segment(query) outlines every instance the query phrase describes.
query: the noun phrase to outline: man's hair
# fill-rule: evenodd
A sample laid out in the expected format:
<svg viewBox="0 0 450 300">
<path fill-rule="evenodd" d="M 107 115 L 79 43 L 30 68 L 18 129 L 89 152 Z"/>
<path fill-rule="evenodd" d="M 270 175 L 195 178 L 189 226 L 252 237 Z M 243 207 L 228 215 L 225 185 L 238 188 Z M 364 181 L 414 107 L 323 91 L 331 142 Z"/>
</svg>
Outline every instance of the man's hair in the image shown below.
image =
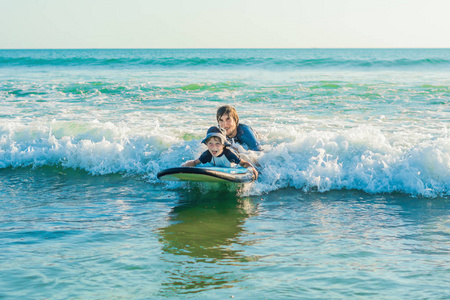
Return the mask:
<svg viewBox="0 0 450 300">
<path fill-rule="evenodd" d="M 229 105 L 225 105 L 220 107 L 219 107 L 216 114 L 217 122 L 219 122 L 219 120 L 223 115 L 227 115 L 235 120 L 237 126 L 238 124 L 239 126 L 239 117 L 235 108 Z"/>
</svg>

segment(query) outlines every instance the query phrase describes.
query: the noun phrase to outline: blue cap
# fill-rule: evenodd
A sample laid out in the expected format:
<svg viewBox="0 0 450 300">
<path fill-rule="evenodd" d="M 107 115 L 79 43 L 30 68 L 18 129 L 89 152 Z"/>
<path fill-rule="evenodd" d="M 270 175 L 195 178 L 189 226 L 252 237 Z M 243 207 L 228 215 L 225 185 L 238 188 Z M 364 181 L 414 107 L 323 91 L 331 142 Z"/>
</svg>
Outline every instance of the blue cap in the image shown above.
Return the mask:
<svg viewBox="0 0 450 300">
<path fill-rule="evenodd" d="M 208 129 L 206 137 L 202 140 L 202 143 L 206 144 L 207 140 L 208 140 L 212 137 L 219 137 L 223 145 L 228 145 L 228 143 L 226 137 L 226 132 L 224 129 L 213 126 Z"/>
</svg>

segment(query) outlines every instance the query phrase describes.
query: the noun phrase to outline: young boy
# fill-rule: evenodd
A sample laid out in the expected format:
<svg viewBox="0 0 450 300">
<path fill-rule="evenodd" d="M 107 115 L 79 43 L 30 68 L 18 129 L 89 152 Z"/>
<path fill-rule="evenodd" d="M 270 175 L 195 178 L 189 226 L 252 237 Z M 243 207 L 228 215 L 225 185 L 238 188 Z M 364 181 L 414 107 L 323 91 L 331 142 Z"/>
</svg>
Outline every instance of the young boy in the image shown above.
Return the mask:
<svg viewBox="0 0 450 300">
<path fill-rule="evenodd" d="M 208 130 L 206 138 L 201 142 L 207 145 L 208 149 L 207 151 L 203 152 L 199 158 L 194 160 L 190 160 L 184 163 L 182 166 L 187 166 L 194 167 L 199 164 L 202 163 L 202 164 L 211 163 L 215 166 L 220 167 L 233 167 L 238 164 L 243 167 L 248 168 L 250 167 L 255 175 L 256 179 L 258 177 L 258 173 L 252 164 L 240 158 L 238 153 L 231 149 L 227 147 L 228 144 L 226 139 L 225 132 L 222 128 L 222 130 L 217 127 L 212 127 Z"/>
</svg>

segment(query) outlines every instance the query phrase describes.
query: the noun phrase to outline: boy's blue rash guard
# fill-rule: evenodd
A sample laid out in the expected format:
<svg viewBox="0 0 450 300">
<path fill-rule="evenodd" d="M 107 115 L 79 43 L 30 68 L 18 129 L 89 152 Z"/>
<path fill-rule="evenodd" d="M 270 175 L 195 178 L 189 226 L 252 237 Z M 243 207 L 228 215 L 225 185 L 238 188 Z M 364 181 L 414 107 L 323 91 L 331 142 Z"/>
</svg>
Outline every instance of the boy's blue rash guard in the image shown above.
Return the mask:
<svg viewBox="0 0 450 300">
<path fill-rule="evenodd" d="M 238 143 L 242 145 L 247 145 L 249 150 L 258 151 L 262 151 L 262 147 L 253 130 L 250 126 L 243 124 L 239 124 L 237 127 L 237 133 L 235 137 L 231 138 L 227 137 L 227 139 L 230 143 L 234 139 L 235 142 Z"/>
</svg>

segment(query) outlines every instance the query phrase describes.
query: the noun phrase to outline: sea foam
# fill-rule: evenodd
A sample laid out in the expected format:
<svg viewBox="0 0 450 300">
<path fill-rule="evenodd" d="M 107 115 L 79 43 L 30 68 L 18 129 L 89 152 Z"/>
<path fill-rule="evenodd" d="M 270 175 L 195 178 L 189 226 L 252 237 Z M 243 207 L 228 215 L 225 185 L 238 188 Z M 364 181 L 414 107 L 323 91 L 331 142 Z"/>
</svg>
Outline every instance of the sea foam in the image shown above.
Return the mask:
<svg viewBox="0 0 450 300">
<path fill-rule="evenodd" d="M 403 193 L 415 196 L 434 197 L 448 195 L 450 190 L 450 138 L 445 134 L 438 138 L 417 141 L 405 140 L 402 135 L 388 134 L 370 126 L 362 126 L 357 128 L 325 131 L 306 131 L 290 127 L 273 128 L 262 136 L 263 152 L 246 151 L 245 155 L 260 165 L 260 178 L 245 189 L 248 194 L 261 194 L 284 188 L 291 187 L 307 192 L 312 191 L 326 192 L 331 190 L 354 189 L 370 193 Z M 140 176 L 152 184 L 165 184 L 156 179 L 156 173 L 163 169 L 181 165 L 184 161 L 198 157 L 206 148 L 200 143 L 203 131 L 193 131 L 187 132 L 162 128 L 157 124 L 144 130 L 138 127 L 132 127 L 105 122 L 94 121 L 89 123 L 52 121 L 44 124 L 24 124 L 11 122 L 0 124 L 0 168 L 6 168 L 54 166 L 82 170 L 93 175 L 105 175 L 118 173 L 129 176 Z"/>
</svg>

